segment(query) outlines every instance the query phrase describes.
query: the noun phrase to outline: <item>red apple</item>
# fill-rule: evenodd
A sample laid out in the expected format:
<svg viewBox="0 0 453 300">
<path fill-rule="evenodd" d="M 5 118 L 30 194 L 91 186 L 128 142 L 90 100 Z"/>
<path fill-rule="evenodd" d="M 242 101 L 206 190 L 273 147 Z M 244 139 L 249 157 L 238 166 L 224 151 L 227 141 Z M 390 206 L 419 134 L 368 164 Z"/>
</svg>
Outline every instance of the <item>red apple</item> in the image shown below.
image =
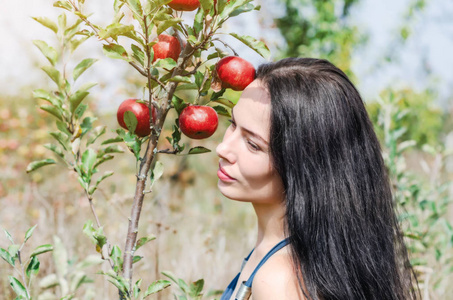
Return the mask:
<svg viewBox="0 0 453 300">
<path fill-rule="evenodd" d="M 184 134 L 190 138 L 195 139 L 202 139 L 210 137 L 216 130 L 218 125 L 218 116 L 216 111 L 212 107 L 206 106 L 194 105 L 190 105 L 184 108 L 179 117 L 179 125 L 181 130 Z"/>
<path fill-rule="evenodd" d="M 128 129 L 124 121 L 124 114 L 126 111 L 130 111 L 134 113 L 134 114 L 137 119 L 137 125 L 134 133 L 141 137 L 147 136 L 151 133 L 150 124 L 150 116 L 149 109 L 147 105 L 143 103 L 137 102 L 137 99 L 127 99 L 121 103 L 118 109 L 117 114 L 117 120 L 120 126 L 126 129 Z M 156 119 L 156 112 L 153 106 L 152 111 L 153 123 Z"/>
<path fill-rule="evenodd" d="M 168 5 L 173 9 L 179 11 L 192 11 L 196 9 L 200 6 L 200 4 L 199 0 L 172 0 Z"/>
<path fill-rule="evenodd" d="M 160 34 L 158 37 L 158 42 L 152 46 L 154 54 L 153 62 L 159 59 L 171 58 L 177 61 L 181 51 L 181 46 L 178 39 L 176 37 L 165 34 Z"/>
<path fill-rule="evenodd" d="M 229 56 L 223 58 L 217 63 L 216 68 L 217 75 L 222 84 L 222 88 L 230 88 L 236 91 L 241 91 L 245 89 L 255 78 L 255 69 L 251 63 L 242 58 L 235 56 Z"/>
</svg>

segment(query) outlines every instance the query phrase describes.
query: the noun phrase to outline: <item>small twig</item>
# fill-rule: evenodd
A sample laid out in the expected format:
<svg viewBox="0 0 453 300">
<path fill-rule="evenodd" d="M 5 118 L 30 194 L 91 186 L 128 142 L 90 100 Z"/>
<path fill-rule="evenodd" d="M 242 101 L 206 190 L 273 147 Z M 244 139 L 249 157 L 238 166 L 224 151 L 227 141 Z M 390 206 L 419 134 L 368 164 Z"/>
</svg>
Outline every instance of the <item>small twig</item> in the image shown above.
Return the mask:
<svg viewBox="0 0 453 300">
<path fill-rule="evenodd" d="M 30 299 L 30 294 L 29 290 L 27 286 L 25 274 L 24 267 L 21 260 L 20 250 L 18 250 L 17 255 L 18 255 L 18 259 L 21 267 L 21 274 L 25 287 L 28 299 Z"/>
<path fill-rule="evenodd" d="M 176 154 L 179 152 L 176 150 L 165 149 L 163 150 L 158 150 L 157 153 L 170 154 Z"/>
<path fill-rule="evenodd" d="M 95 218 L 98 228 L 102 228 L 102 226 L 95 210 L 94 205 L 92 199 L 92 197 L 88 195 L 87 191 L 85 190 L 90 206 L 92 212 Z M 114 264 L 112 259 L 111 259 L 109 255 L 106 259 L 101 249 L 101 253 L 102 259 L 107 260 L 108 260 L 111 267 L 114 268 Z M 111 246 L 108 240 L 106 241 L 107 251 L 109 254 L 110 252 Z"/>
<path fill-rule="evenodd" d="M 147 75 L 146 71 L 141 68 L 140 69 L 140 65 L 139 67 L 135 62 L 132 61 L 128 63 L 135 68 L 140 74 L 146 77 L 147 77 Z"/>
<path fill-rule="evenodd" d="M 213 41 L 217 41 L 221 42 L 224 46 L 232 50 L 235 56 L 239 56 L 239 54 L 229 45 L 225 42 L 217 38 L 211 40 Z"/>
<path fill-rule="evenodd" d="M 198 69 L 201 65 L 202 64 L 201 61 L 199 61 L 192 71 L 182 74 L 182 76 L 187 76 L 192 75 L 196 73 Z"/>
</svg>

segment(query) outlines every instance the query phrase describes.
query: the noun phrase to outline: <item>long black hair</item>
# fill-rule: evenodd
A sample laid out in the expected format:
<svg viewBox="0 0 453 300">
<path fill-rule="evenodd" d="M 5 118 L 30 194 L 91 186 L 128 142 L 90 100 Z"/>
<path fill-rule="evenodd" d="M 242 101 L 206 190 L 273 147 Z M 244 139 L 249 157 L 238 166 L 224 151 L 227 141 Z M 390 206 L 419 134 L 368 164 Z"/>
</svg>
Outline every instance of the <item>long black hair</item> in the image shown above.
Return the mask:
<svg viewBox="0 0 453 300">
<path fill-rule="evenodd" d="M 291 254 L 297 276 L 307 298 L 315 300 L 320 299 L 364 300 L 417 299 L 415 275 L 411 266 L 393 205 L 391 186 L 381 152 L 381 148 L 359 92 L 342 71 L 326 60 L 306 58 L 287 58 L 274 63 L 262 64 L 257 71 L 257 77 L 270 94 L 271 106 L 270 151 L 274 166 L 282 179 L 286 194 L 286 230 L 291 242 Z"/>
</svg>

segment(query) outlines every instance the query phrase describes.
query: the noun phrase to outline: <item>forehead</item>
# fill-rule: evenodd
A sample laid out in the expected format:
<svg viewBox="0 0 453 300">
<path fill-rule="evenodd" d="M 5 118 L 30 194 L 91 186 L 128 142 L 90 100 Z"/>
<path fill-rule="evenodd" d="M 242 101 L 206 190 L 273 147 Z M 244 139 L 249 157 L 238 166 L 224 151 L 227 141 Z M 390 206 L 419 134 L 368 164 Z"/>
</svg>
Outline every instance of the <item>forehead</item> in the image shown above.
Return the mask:
<svg viewBox="0 0 453 300">
<path fill-rule="evenodd" d="M 236 122 L 241 126 L 259 135 L 268 141 L 269 139 L 271 105 L 270 98 L 268 93 L 259 80 L 255 80 L 244 90 L 238 102 L 234 108 L 234 117 Z"/>
</svg>

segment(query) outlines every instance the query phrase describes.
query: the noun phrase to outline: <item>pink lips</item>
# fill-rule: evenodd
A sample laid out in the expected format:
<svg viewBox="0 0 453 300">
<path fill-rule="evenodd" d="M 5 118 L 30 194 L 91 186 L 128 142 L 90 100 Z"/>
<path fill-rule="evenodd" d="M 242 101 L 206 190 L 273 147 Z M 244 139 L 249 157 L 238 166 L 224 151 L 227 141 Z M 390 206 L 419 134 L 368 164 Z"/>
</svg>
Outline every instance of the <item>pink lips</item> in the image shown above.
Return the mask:
<svg viewBox="0 0 453 300">
<path fill-rule="evenodd" d="M 218 178 L 223 181 L 226 182 L 231 182 L 236 180 L 227 174 L 223 168 L 219 165 L 219 169 L 217 173 Z"/>
</svg>

